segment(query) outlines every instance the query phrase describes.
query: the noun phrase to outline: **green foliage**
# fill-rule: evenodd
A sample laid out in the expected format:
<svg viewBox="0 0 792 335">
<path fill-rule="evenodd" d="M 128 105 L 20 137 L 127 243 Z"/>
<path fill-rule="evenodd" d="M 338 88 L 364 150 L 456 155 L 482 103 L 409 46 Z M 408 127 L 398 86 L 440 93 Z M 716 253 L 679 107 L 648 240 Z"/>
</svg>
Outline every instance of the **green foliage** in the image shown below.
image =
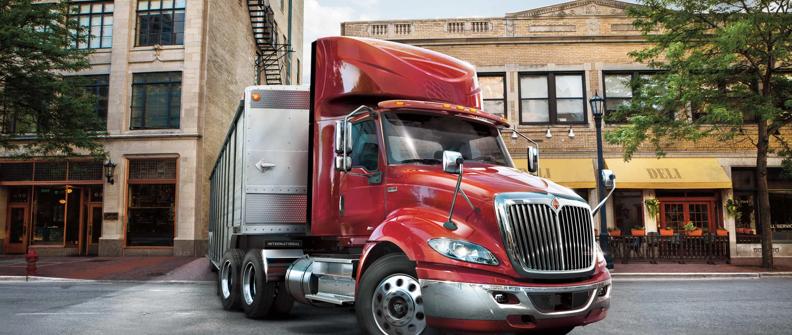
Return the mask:
<svg viewBox="0 0 792 335">
<path fill-rule="evenodd" d="M 70 74 L 89 67 L 87 51 L 69 48 L 78 32 L 82 35 L 78 22 L 67 18 L 67 2 L 53 3 L 34 3 L 30 0 L 0 0 L 0 149 L 21 156 L 90 154 L 101 157 L 104 153 L 103 147 L 96 141 L 96 132 L 91 129 L 101 129 L 99 117 L 94 112 L 94 97 L 84 90 L 79 79 L 69 78 Z"/>
<path fill-rule="evenodd" d="M 657 218 L 660 208 L 660 203 L 658 199 L 648 199 L 644 201 L 647 211 L 652 218 Z"/>
<path fill-rule="evenodd" d="M 784 72 L 792 69 L 792 18 L 789 1 L 643 0 L 641 6 L 630 7 L 629 13 L 635 19 L 634 24 L 653 46 L 631 53 L 631 57 L 661 71 L 659 75 L 637 80 L 631 83 L 635 92 L 631 103 L 620 108 L 612 117 L 627 119 L 630 124 L 607 133 L 606 140 L 613 144 L 621 144 L 625 149 L 625 160 L 629 158 L 644 145 L 650 144 L 658 156 L 664 155 L 666 144 L 679 140 L 696 141 L 705 137 L 714 137 L 720 141 L 749 141 L 756 145 L 773 138 L 784 148 L 779 154 L 792 158 L 792 152 L 779 130 L 792 122 L 792 72 Z M 768 128 L 757 136 L 745 130 L 753 118 Z"/>
</svg>

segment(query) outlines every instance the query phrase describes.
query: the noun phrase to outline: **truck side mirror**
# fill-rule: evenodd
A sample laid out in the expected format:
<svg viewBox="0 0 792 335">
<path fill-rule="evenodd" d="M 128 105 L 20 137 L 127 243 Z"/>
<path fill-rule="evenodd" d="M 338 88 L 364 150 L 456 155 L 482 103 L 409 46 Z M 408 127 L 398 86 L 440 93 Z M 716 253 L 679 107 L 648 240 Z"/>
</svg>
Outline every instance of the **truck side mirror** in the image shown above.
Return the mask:
<svg viewBox="0 0 792 335">
<path fill-rule="evenodd" d="M 443 171 L 448 173 L 455 174 L 461 174 L 461 165 L 463 162 L 463 158 L 461 153 L 447 150 L 443 152 Z"/>
<path fill-rule="evenodd" d="M 528 172 L 533 173 L 534 173 L 538 172 L 539 168 L 539 149 L 535 147 L 528 147 L 527 154 L 527 164 Z"/>
<path fill-rule="evenodd" d="M 352 123 L 340 120 L 335 123 L 334 143 L 335 159 L 335 169 L 341 171 L 349 171 L 351 168 L 351 154 L 353 145 L 352 140 Z"/>
<path fill-rule="evenodd" d="M 602 184 L 604 185 L 606 189 L 613 189 L 615 186 L 615 181 L 616 177 L 613 171 L 611 170 L 602 170 L 602 174 L 601 176 L 602 180 Z"/>
</svg>

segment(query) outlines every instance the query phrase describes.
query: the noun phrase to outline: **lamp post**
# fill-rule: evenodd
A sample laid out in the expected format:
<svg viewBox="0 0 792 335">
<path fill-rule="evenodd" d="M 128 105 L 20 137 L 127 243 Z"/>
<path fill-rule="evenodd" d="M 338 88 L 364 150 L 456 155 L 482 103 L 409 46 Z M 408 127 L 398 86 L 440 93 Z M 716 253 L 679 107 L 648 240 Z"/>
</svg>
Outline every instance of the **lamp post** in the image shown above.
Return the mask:
<svg viewBox="0 0 792 335">
<path fill-rule="evenodd" d="M 601 176 L 604 169 L 605 162 L 603 156 L 602 127 L 602 120 L 604 112 L 604 99 L 596 93 L 590 100 L 591 111 L 594 118 L 595 124 L 597 144 L 597 178 L 598 195 L 599 201 L 602 201 L 606 195 L 605 186 Z M 600 221 L 600 234 L 599 238 L 600 246 L 604 254 L 608 268 L 613 268 L 612 256 L 610 252 L 608 244 L 607 223 L 607 210 L 604 208 L 599 211 Z"/>
</svg>

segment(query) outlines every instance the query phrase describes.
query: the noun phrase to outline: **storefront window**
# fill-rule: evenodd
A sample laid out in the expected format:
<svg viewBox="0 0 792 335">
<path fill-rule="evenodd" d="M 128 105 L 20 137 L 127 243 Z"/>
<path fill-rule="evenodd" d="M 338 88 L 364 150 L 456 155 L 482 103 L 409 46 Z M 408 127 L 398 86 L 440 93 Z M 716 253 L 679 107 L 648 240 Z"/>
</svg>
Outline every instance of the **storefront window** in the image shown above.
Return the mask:
<svg viewBox="0 0 792 335">
<path fill-rule="evenodd" d="M 176 175 L 176 159 L 141 159 L 139 160 L 130 160 L 128 210 L 126 238 L 127 246 L 173 246 L 175 223 Z"/>
<path fill-rule="evenodd" d="M 734 201 L 737 210 L 735 216 L 737 239 L 737 243 L 760 243 L 760 227 L 758 223 L 759 211 L 756 200 L 757 196 L 755 168 L 733 168 L 732 173 L 734 192 Z M 787 243 L 792 243 L 792 177 L 788 176 L 781 168 L 768 168 L 768 185 L 769 191 L 772 237 L 774 242 Z"/>
<path fill-rule="evenodd" d="M 772 192 L 770 193 L 771 215 L 771 225 L 773 232 L 773 238 L 774 242 L 792 243 L 792 192 L 786 191 L 790 193 Z"/>
<path fill-rule="evenodd" d="M 642 199 L 642 191 L 615 191 L 613 198 L 614 221 L 616 226 L 623 232 L 628 232 L 633 228 L 644 227 Z"/>
<path fill-rule="evenodd" d="M 36 201 L 32 240 L 33 244 L 50 244 L 59 245 L 63 244 L 64 238 L 66 195 L 65 187 L 37 187 L 35 191 L 35 197 Z"/>
</svg>

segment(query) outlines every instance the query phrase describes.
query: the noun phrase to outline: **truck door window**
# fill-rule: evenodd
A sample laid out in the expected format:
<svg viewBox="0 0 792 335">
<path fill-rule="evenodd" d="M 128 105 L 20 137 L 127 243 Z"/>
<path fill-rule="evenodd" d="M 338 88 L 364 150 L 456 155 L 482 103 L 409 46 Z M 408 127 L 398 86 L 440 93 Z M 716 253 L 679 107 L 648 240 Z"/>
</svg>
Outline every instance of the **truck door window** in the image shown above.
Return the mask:
<svg viewBox="0 0 792 335">
<path fill-rule="evenodd" d="M 352 130 L 353 148 L 351 158 L 353 167 L 362 167 L 370 171 L 374 171 L 378 170 L 379 147 L 376 132 L 376 126 L 373 120 L 367 120 L 352 125 Z"/>
</svg>

